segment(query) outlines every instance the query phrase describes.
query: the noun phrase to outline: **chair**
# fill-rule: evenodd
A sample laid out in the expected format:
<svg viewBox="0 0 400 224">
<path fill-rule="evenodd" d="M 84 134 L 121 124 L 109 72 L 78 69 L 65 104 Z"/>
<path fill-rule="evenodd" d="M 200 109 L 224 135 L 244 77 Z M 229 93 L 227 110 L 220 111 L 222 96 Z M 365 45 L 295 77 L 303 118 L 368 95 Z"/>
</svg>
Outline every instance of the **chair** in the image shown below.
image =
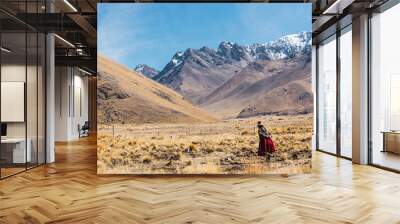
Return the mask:
<svg viewBox="0 0 400 224">
<path fill-rule="evenodd" d="M 79 132 L 79 138 L 84 137 L 90 136 L 89 135 L 90 124 L 89 121 L 85 121 L 84 125 L 81 128 L 79 124 L 78 126 Z"/>
</svg>

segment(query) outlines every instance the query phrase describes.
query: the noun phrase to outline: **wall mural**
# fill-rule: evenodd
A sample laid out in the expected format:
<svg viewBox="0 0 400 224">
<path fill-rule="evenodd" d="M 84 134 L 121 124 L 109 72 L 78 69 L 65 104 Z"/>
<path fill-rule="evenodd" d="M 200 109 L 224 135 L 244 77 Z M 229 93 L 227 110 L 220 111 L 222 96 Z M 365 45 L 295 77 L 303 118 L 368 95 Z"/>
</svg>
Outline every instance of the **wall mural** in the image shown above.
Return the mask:
<svg viewBox="0 0 400 224">
<path fill-rule="evenodd" d="M 221 4 L 159 4 L 155 3 L 137 4 L 132 3 L 110 4 L 102 3 L 98 7 L 98 174 L 286 174 L 311 172 L 311 144 L 313 124 L 313 96 L 311 84 L 311 4 L 267 4 L 263 3 Z"/>
</svg>

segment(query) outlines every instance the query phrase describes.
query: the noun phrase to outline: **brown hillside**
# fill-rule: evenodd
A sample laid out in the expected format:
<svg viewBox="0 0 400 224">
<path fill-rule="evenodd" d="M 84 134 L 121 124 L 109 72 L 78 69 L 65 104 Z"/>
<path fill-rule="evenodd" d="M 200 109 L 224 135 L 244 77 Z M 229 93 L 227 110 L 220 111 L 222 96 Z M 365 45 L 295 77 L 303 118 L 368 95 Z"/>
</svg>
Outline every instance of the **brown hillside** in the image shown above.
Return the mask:
<svg viewBox="0 0 400 224">
<path fill-rule="evenodd" d="M 245 117 L 269 114 L 299 114 L 312 112 L 313 106 L 313 96 L 311 90 L 311 71 L 310 62 L 307 57 L 296 57 L 298 58 L 270 61 L 264 61 L 250 64 L 239 73 L 233 77 L 205 98 L 200 106 L 206 110 L 223 118 L 240 117 Z"/>
<path fill-rule="evenodd" d="M 217 119 L 183 99 L 181 95 L 170 89 L 113 61 L 102 56 L 98 56 L 98 116 L 99 122 L 104 124 L 119 123 L 161 123 L 192 122 L 207 122 L 214 121 Z"/>
</svg>

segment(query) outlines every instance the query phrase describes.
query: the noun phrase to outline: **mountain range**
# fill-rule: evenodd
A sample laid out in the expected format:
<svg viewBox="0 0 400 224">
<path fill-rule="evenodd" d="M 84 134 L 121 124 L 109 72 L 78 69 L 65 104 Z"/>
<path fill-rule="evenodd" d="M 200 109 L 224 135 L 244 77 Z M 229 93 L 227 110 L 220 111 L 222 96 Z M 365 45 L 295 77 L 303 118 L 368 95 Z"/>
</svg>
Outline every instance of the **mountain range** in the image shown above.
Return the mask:
<svg viewBox="0 0 400 224">
<path fill-rule="evenodd" d="M 176 52 L 160 72 L 147 65 L 138 65 L 134 70 L 182 95 L 184 99 L 220 118 L 246 117 L 267 114 L 289 114 L 310 113 L 313 109 L 313 96 L 311 90 L 311 32 L 302 32 L 286 36 L 273 41 L 252 44 L 243 46 L 233 42 L 221 42 L 217 49 L 205 47 L 198 49 L 189 48 L 182 52 Z"/>
<path fill-rule="evenodd" d="M 112 60 L 98 54 L 97 60 L 98 64 L 98 74 L 97 87 L 98 117 L 99 123 L 107 124 L 108 123 L 130 123 L 139 124 L 148 123 L 205 122 L 211 122 L 217 119 L 200 108 L 183 99 L 181 95 L 173 90 L 159 83 L 125 67 Z"/>
</svg>

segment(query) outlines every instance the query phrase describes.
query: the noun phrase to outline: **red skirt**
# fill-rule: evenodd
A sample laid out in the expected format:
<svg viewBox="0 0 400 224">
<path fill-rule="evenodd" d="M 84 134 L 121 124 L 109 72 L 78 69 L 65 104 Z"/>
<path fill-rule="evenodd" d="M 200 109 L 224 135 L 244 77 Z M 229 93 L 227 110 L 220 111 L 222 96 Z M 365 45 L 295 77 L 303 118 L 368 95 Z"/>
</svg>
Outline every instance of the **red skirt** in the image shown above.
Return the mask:
<svg viewBox="0 0 400 224">
<path fill-rule="evenodd" d="M 264 138 L 260 138 L 258 153 L 259 156 L 265 156 L 267 152 L 268 153 L 274 153 L 276 151 L 275 148 L 274 144 L 271 137 L 268 137 Z"/>
<path fill-rule="evenodd" d="M 267 137 L 266 142 L 266 148 L 268 153 L 274 153 L 275 151 L 275 147 L 271 137 Z"/>
</svg>

